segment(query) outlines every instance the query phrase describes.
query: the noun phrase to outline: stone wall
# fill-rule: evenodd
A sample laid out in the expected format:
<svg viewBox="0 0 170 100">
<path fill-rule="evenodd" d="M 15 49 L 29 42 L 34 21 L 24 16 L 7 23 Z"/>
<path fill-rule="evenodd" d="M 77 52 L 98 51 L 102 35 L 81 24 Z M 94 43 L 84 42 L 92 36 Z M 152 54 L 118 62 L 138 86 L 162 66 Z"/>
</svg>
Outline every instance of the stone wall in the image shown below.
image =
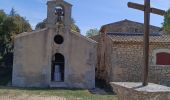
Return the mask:
<svg viewBox="0 0 170 100">
<path fill-rule="evenodd" d="M 170 100 L 170 87 L 168 87 L 156 84 L 150 83 L 146 86 L 142 86 L 142 83 L 140 82 L 111 82 L 110 85 L 112 86 L 114 93 L 115 91 L 118 97 L 118 100 Z"/>
<path fill-rule="evenodd" d="M 51 71 L 51 62 L 50 57 L 51 53 L 50 48 L 50 41 L 46 41 L 49 40 L 50 40 L 50 34 L 46 34 L 49 32 L 47 29 L 42 29 L 44 30 L 41 30 L 29 33 L 22 33 L 16 36 L 18 37 L 15 38 L 14 47 L 14 56 L 13 67 L 12 84 L 13 86 L 28 87 L 47 87 L 49 86 Z"/>
<path fill-rule="evenodd" d="M 113 75 L 111 74 L 112 72 L 112 65 L 111 67 L 112 63 L 110 63 L 111 61 L 112 56 L 108 56 L 112 51 L 112 41 L 110 37 L 109 37 L 105 34 L 100 34 L 99 37 L 95 38 L 92 39 L 97 39 L 98 42 L 99 40 L 97 51 L 97 61 L 98 63 L 96 69 L 97 69 L 96 71 L 96 75 L 97 79 L 104 80 L 107 82 L 111 82 L 110 81 L 111 78 L 109 78 Z"/>
<path fill-rule="evenodd" d="M 113 43 L 113 50 L 111 54 L 112 54 L 112 68 L 113 76 L 112 81 L 133 81 L 131 82 L 137 81 L 137 82 L 142 80 L 143 68 L 143 47 L 142 43 L 136 42 L 138 43 L 128 42 L 122 42 L 116 43 L 117 42 Z M 165 43 L 151 43 L 150 46 L 150 66 L 149 81 L 152 82 L 161 84 L 170 86 L 170 81 L 169 83 L 170 77 L 170 66 L 155 65 L 154 61 L 153 60 L 154 56 L 153 54 L 154 50 L 162 48 L 163 49 L 169 49 L 170 47 L 170 45 Z"/>
<path fill-rule="evenodd" d="M 150 69 L 149 76 L 149 80 L 154 83 L 165 85 L 170 86 L 170 66 L 154 65 L 152 66 L 151 64 Z"/>
<path fill-rule="evenodd" d="M 142 45 L 135 44 L 129 43 L 113 43 L 113 50 L 111 55 L 112 57 L 112 66 L 113 76 L 112 81 L 139 81 L 141 80 L 142 68 L 142 53 L 143 55 Z"/>
</svg>

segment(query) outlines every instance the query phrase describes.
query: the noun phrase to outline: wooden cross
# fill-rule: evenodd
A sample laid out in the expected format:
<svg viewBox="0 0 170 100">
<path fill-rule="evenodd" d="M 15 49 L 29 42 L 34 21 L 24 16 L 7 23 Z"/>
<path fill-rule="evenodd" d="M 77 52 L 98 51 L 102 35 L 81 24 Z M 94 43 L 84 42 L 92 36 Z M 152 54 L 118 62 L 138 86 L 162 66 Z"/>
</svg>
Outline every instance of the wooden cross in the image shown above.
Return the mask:
<svg viewBox="0 0 170 100">
<path fill-rule="evenodd" d="M 162 10 L 155 8 L 151 8 L 150 5 L 150 0 L 145 0 L 144 3 L 144 5 L 139 4 L 130 2 L 128 2 L 128 7 L 135 9 L 141 10 L 144 11 L 144 71 L 143 76 L 144 74 L 143 79 L 143 86 L 149 85 L 148 84 L 148 77 L 149 65 L 148 67 L 149 63 L 149 41 L 150 25 L 150 13 L 157 14 L 162 16 L 166 15 L 166 12 L 163 10 Z"/>
</svg>

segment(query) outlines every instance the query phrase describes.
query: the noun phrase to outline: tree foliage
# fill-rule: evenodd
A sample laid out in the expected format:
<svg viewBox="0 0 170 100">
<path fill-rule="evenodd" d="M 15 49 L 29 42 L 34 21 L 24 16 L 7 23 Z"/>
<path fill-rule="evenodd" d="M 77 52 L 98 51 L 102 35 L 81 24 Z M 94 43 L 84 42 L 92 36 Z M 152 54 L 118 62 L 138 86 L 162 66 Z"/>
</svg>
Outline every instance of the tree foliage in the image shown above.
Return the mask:
<svg viewBox="0 0 170 100">
<path fill-rule="evenodd" d="M 36 25 L 35 30 L 46 28 L 47 18 L 45 19 L 41 22 L 40 22 Z"/>
<path fill-rule="evenodd" d="M 46 28 L 47 19 L 45 19 L 41 22 L 40 22 L 37 24 L 35 29 L 38 30 L 36 29 L 41 29 Z M 71 27 L 71 29 L 76 32 L 80 33 L 80 31 L 79 27 L 75 24 L 75 20 L 72 18 L 71 22 L 72 20 L 71 24 L 72 22 Z"/>
<path fill-rule="evenodd" d="M 16 10 L 13 8 L 12 8 L 10 12 L 9 16 L 16 16 L 17 14 Z"/>
<path fill-rule="evenodd" d="M 170 35 L 170 8 L 167 12 L 167 14 L 164 19 L 163 27 L 164 33 Z"/>
<path fill-rule="evenodd" d="M 25 18 L 16 13 L 15 9 L 13 7 L 9 15 L 7 14 L 2 10 L 0 10 L 0 56 L 1 60 L 4 59 L 5 61 L 9 61 L 8 59 L 8 55 L 10 55 L 10 57 L 11 57 L 11 56 L 13 52 L 13 46 L 14 36 L 20 33 L 25 32 L 32 31 L 31 25 L 29 23 Z M 10 60 L 11 58 L 9 58 Z"/>
<path fill-rule="evenodd" d="M 78 33 L 80 33 L 80 29 L 79 28 L 76 24 L 75 20 L 72 18 L 72 22 L 71 27 L 72 31 L 74 31 Z"/>
<path fill-rule="evenodd" d="M 96 28 L 92 29 L 91 29 L 86 32 L 86 36 L 89 37 L 94 36 L 99 34 L 99 30 Z"/>
</svg>

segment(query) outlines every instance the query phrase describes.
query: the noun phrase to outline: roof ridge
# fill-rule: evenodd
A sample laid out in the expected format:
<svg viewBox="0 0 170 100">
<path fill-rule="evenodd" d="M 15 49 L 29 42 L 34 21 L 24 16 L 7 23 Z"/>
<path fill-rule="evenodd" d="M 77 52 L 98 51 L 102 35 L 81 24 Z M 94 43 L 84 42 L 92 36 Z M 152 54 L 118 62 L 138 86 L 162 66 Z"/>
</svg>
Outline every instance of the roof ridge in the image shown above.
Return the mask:
<svg viewBox="0 0 170 100">
<path fill-rule="evenodd" d="M 109 32 L 106 34 L 110 35 L 121 36 L 139 36 L 144 35 L 144 33 L 136 32 Z M 161 36 L 161 33 L 157 32 L 153 32 L 148 35 L 152 36 Z"/>
<path fill-rule="evenodd" d="M 105 25 L 108 25 L 115 24 L 123 22 L 128 22 L 140 24 L 144 25 L 145 24 L 140 22 L 129 20 L 130 19 L 126 19 L 118 21 L 111 23 Z M 149 25 L 152 27 L 161 28 L 159 26 Z"/>
</svg>

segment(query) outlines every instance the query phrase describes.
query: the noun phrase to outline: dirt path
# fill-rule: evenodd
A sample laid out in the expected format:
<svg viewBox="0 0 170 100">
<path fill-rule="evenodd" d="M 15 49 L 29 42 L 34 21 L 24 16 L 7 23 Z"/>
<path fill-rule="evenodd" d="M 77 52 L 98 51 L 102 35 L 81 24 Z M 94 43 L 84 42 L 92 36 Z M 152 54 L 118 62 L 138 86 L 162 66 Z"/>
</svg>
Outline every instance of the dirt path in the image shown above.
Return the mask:
<svg viewBox="0 0 170 100">
<path fill-rule="evenodd" d="M 6 95 L 2 95 L 4 96 L 0 95 L 0 100 L 66 100 L 66 98 L 64 98 L 56 96 L 49 96 L 35 95 L 24 94 L 18 95 L 12 94 L 8 95 L 10 94 Z"/>
</svg>

